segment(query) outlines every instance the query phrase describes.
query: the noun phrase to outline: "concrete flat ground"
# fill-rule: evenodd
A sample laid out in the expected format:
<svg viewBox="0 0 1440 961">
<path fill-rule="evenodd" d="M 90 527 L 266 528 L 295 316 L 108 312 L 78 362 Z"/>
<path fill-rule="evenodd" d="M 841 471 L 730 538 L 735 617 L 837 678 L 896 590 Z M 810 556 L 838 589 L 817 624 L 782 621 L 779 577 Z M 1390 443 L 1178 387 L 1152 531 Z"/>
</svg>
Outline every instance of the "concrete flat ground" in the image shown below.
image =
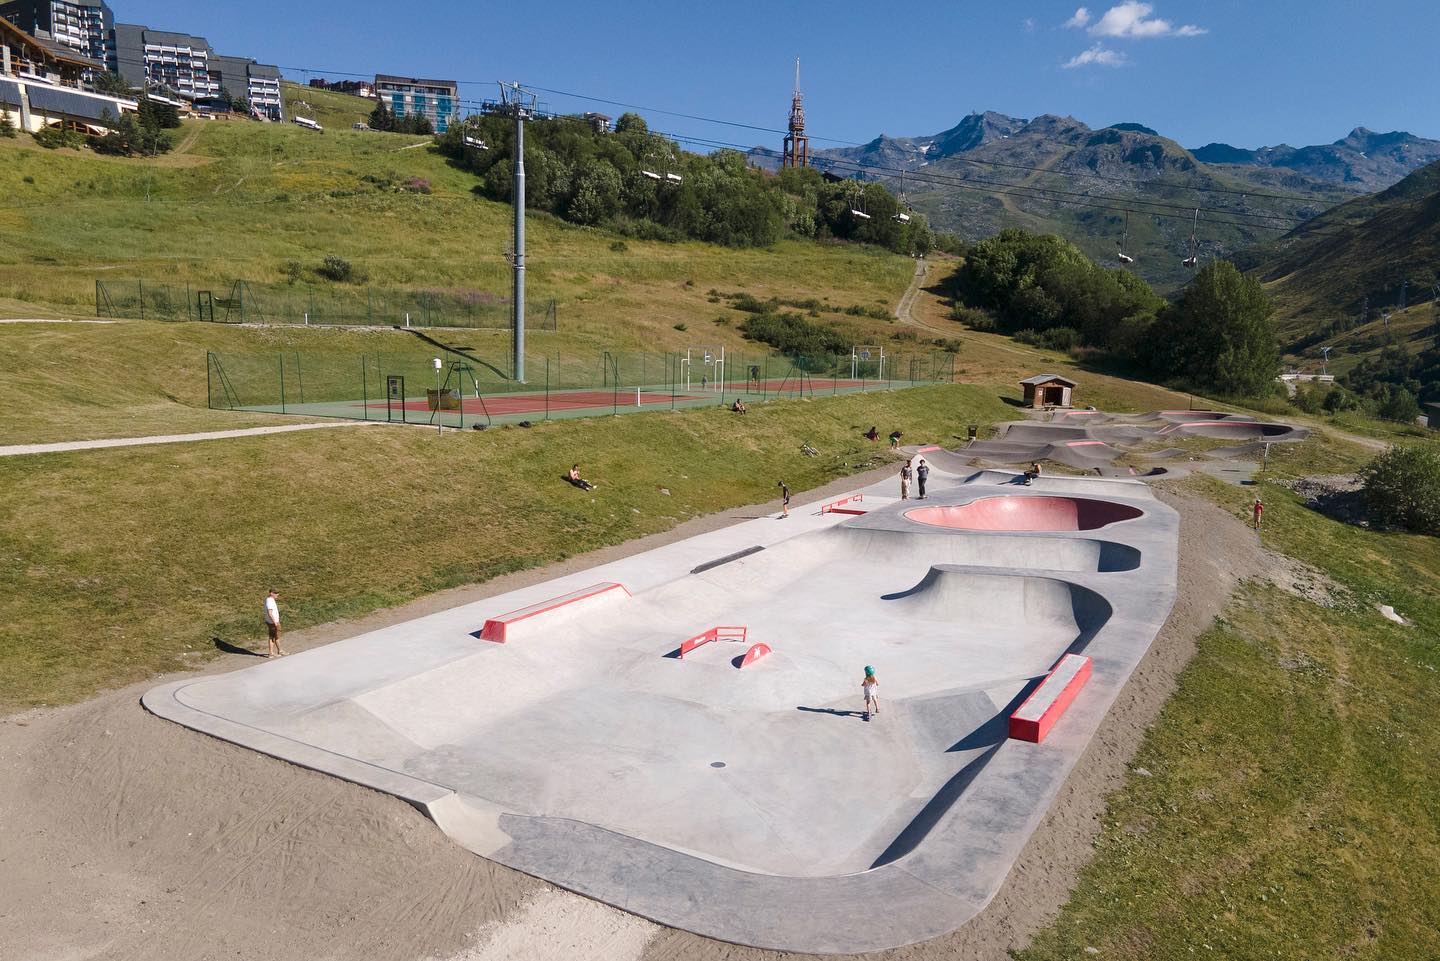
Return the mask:
<svg viewBox="0 0 1440 961">
<path fill-rule="evenodd" d="M 1137 481 L 1048 478 L 1022 489 L 1004 471 L 952 476 L 936 469 L 925 505 L 896 501 L 889 484 L 864 491 L 863 515 L 808 513 L 758 519 L 543 584 L 223 676 L 183 681 L 150 691 L 146 707 L 196 729 L 404 797 L 426 810 L 448 834 L 475 852 L 669 925 L 748 945 L 815 952 L 874 950 L 933 937 L 963 923 L 992 897 L 1108 707 L 1165 619 L 1175 594 L 1175 515 Z M 1042 746 L 1005 739 L 1007 716 L 1067 650 L 1092 656 L 1095 676 Z M 1011 497 L 994 516 L 1022 516 L 1032 504 L 1053 531 L 976 531 L 919 522 L 906 515 L 920 506 L 956 506 Z M 505 644 L 479 639 L 485 620 L 609 581 L 625 586 L 512 624 Z M 680 642 L 717 625 L 745 625 L 746 642 L 715 641 L 675 658 Z M 880 676 L 882 713 L 862 718 L 859 678 L 868 663 Z M 1113 523 L 1080 523 L 1095 510 L 1064 512 L 1062 493 L 1112 506 Z M 757 642 L 774 652 L 741 669 L 740 655 Z"/>
</svg>

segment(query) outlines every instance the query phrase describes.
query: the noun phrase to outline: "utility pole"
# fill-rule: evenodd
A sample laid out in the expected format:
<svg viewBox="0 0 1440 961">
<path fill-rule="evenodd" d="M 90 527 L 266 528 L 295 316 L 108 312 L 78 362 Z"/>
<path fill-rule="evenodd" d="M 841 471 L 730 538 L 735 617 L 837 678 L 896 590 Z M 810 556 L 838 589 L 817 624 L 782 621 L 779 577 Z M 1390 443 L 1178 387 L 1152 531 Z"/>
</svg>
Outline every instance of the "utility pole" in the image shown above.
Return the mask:
<svg viewBox="0 0 1440 961">
<path fill-rule="evenodd" d="M 525 232 L 524 122 L 536 116 L 537 96 L 516 83 L 500 83 L 500 100 L 485 101 L 481 108 L 484 113 L 513 118 L 515 122 L 515 142 L 512 179 L 513 183 L 514 245 L 512 257 L 513 277 L 512 312 L 513 346 L 513 380 L 524 383 L 525 317 Z"/>
<path fill-rule="evenodd" d="M 1406 310 L 1407 302 L 1407 297 L 1408 279 L 1402 281 L 1399 298 L 1399 305 L 1398 309 L 1402 312 Z"/>
<path fill-rule="evenodd" d="M 1363 326 L 1368 323 L 1369 313 L 1369 297 L 1367 293 L 1363 300 L 1360 322 L 1359 326 Z"/>
</svg>

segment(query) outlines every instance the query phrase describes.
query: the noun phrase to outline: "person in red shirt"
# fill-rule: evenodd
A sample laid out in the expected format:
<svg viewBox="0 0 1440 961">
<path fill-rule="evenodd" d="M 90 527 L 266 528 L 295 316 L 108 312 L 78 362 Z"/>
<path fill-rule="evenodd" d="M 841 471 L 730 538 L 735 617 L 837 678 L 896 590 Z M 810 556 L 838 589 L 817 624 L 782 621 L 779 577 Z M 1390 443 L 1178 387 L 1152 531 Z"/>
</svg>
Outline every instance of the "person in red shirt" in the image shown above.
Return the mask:
<svg viewBox="0 0 1440 961">
<path fill-rule="evenodd" d="M 1261 528 L 1262 516 L 1264 508 L 1261 498 L 1257 495 L 1253 505 L 1253 526 L 1257 531 Z"/>
</svg>

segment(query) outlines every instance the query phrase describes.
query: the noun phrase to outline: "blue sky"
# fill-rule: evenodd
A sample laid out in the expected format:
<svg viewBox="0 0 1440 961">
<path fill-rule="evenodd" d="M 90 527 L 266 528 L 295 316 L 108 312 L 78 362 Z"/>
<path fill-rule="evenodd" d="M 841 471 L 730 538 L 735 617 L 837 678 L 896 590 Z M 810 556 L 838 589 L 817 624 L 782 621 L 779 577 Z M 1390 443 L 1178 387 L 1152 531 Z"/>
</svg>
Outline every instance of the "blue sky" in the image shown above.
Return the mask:
<svg viewBox="0 0 1440 961">
<path fill-rule="evenodd" d="M 874 3 L 734 0 L 718 4 L 537 0 L 527 5 L 456 3 L 359 0 L 321 4 L 274 0 L 198 4 L 190 0 L 111 0 L 118 20 L 204 35 L 218 51 L 280 64 L 290 79 L 308 80 L 298 68 L 365 73 L 382 72 L 463 80 L 462 98 L 492 97 L 496 78 L 769 128 L 785 126 L 794 56 L 800 56 L 809 131 L 815 148 L 868 140 L 882 132 L 897 136 L 937 133 L 972 111 L 992 109 L 1018 117 L 1066 113 L 1096 127 L 1124 121 L 1144 123 L 1190 147 L 1221 140 L 1240 146 L 1328 143 L 1358 125 L 1440 138 L 1440 11 L 1434 0 L 1310 0 L 1235 0 L 1098 3 L 950 1 L 921 6 Z M 776 135 L 651 114 L 651 127 L 672 133 L 743 144 L 778 142 Z M 546 93 L 541 103 L 559 112 L 618 109 Z"/>
</svg>

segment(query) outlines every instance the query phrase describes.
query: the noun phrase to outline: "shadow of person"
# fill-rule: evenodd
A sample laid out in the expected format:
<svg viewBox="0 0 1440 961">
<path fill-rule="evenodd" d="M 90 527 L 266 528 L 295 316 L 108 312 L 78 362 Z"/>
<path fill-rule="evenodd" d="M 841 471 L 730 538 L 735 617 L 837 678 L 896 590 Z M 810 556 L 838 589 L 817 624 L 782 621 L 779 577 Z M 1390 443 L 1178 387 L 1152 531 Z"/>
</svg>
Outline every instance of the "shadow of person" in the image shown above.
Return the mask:
<svg viewBox="0 0 1440 961">
<path fill-rule="evenodd" d="M 821 708 L 802 706 L 797 706 L 798 711 L 810 713 L 825 714 L 837 717 L 852 717 L 864 720 L 866 715 L 863 711 L 846 710 L 831 708 Z"/>
<path fill-rule="evenodd" d="M 212 639 L 213 644 L 219 651 L 229 654 L 243 655 L 259 657 L 265 657 L 262 653 L 238 646 L 215 635 Z"/>
</svg>

